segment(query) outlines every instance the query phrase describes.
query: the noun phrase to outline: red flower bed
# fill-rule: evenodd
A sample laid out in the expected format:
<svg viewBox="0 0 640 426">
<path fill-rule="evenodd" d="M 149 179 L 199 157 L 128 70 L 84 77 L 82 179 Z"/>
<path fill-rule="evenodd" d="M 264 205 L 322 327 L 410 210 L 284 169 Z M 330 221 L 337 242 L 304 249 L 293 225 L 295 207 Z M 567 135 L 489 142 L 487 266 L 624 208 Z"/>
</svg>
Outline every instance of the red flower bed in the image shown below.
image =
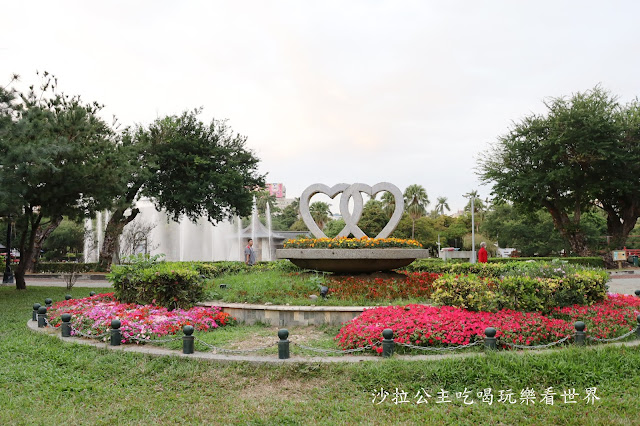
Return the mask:
<svg viewBox="0 0 640 426">
<path fill-rule="evenodd" d="M 363 298 L 369 300 L 383 300 L 417 298 L 429 298 L 433 290 L 433 282 L 442 275 L 426 272 L 415 272 L 411 273 L 404 273 L 405 277 L 391 278 L 383 278 L 365 279 L 351 276 L 347 277 L 334 277 L 329 280 L 327 284 L 330 290 L 331 297 L 341 300 L 355 300 Z"/>
<path fill-rule="evenodd" d="M 546 316 L 536 312 L 527 313 L 510 310 L 502 310 L 494 313 L 468 311 L 464 309 L 449 306 L 437 307 L 421 305 L 392 306 L 369 309 L 359 316 L 344 324 L 336 338 L 340 347 L 348 349 L 377 344 L 381 339 L 382 331 L 386 328 L 392 328 L 396 342 L 424 346 L 464 345 L 483 338 L 485 328 L 492 327 L 497 329 L 497 337 L 500 341 L 524 345 L 534 345 L 550 343 L 574 333 L 574 322 L 579 319 L 587 324 L 587 332 L 594 337 L 607 338 L 619 336 L 637 326 L 637 317 L 640 312 L 640 299 L 631 296 L 609 295 L 605 300 L 588 307 L 578 305 L 555 310 L 553 314 Z M 381 346 L 376 351 L 381 352 Z"/>
</svg>

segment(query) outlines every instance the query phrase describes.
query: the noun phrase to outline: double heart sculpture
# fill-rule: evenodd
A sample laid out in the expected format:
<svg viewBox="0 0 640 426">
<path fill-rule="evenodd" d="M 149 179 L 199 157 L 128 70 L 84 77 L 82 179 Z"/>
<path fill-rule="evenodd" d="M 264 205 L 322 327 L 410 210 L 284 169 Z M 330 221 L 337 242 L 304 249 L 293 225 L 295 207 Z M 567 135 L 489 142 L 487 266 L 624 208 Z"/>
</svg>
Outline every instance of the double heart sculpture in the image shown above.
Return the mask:
<svg viewBox="0 0 640 426">
<path fill-rule="evenodd" d="M 387 182 L 383 182 L 371 186 L 360 183 L 350 184 L 340 183 L 332 187 L 322 184 L 313 184 L 303 191 L 300 200 L 300 211 L 303 221 L 316 238 L 328 238 L 312 218 L 309 207 L 310 200 L 315 194 L 322 193 L 333 199 L 342 192 L 340 203 L 340 212 L 345 223 L 345 226 L 336 237 L 346 237 L 350 234 L 357 238 L 368 236 L 357 226 L 363 212 L 363 203 L 362 192 L 374 197 L 378 192 L 387 191 L 393 195 L 395 202 L 395 209 L 388 223 L 375 238 L 387 238 L 396 228 L 402 216 L 404 209 L 404 201 L 402 192 L 393 184 Z M 349 210 L 349 199 L 353 199 L 353 214 Z"/>
</svg>

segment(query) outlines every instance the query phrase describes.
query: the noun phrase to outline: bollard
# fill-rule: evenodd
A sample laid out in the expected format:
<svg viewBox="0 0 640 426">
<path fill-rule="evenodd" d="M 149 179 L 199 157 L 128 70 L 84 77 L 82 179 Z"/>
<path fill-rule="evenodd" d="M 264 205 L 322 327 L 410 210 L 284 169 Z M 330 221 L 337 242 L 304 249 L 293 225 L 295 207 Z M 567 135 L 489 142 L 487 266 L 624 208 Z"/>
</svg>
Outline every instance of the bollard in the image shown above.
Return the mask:
<svg viewBox="0 0 640 426">
<path fill-rule="evenodd" d="M 61 315 L 62 324 L 61 325 L 61 336 L 64 337 L 71 337 L 71 314 L 67 313 L 65 313 Z"/>
<path fill-rule="evenodd" d="M 586 334 L 584 331 L 586 327 L 585 323 L 581 321 L 577 321 L 574 325 L 576 332 L 574 337 L 575 341 L 575 344 L 579 346 L 584 346 L 585 344 L 586 338 Z"/>
<path fill-rule="evenodd" d="M 89 296 L 94 296 L 97 294 L 93 291 L 92 290 L 89 294 Z"/>
<path fill-rule="evenodd" d="M 35 303 L 33 306 L 32 319 L 33 322 L 37 321 L 37 318 L 38 310 L 41 306 L 39 303 Z"/>
<path fill-rule="evenodd" d="M 640 316 L 639 314 L 637 318 L 638 326 L 636 330 L 636 336 L 639 340 L 640 338 Z"/>
<path fill-rule="evenodd" d="M 70 300 L 72 299 L 72 295 L 70 294 L 66 294 L 65 296 L 65 300 Z"/>
<path fill-rule="evenodd" d="M 280 329 L 277 334 L 280 340 L 278 343 L 278 355 L 279 359 L 290 359 L 290 350 L 289 346 L 290 342 L 288 339 L 289 333 L 287 329 Z"/>
<path fill-rule="evenodd" d="M 382 335 L 383 338 L 382 343 L 382 358 L 388 358 L 392 356 L 394 352 L 394 348 L 395 344 L 393 338 L 393 330 L 388 328 L 383 330 Z"/>
<path fill-rule="evenodd" d="M 487 327 L 485 330 L 485 337 L 484 341 L 485 349 L 492 350 L 496 350 L 497 348 L 497 338 L 495 337 L 497 333 L 496 329 L 492 327 Z"/>
<path fill-rule="evenodd" d="M 184 337 L 183 335 L 183 354 L 194 354 L 194 336 L 192 335 L 194 331 L 194 327 L 190 325 L 184 325 L 183 328 Z"/>
<path fill-rule="evenodd" d="M 43 328 L 46 327 L 47 309 L 45 306 L 42 306 L 38 308 L 38 313 L 37 317 L 38 325 L 39 328 Z"/>
<path fill-rule="evenodd" d="M 117 346 L 121 345 L 122 336 L 120 330 L 121 324 L 120 320 L 114 318 L 111 322 L 111 328 L 110 345 L 113 346 Z"/>
<path fill-rule="evenodd" d="M 640 288 L 639 290 L 635 290 L 635 292 L 634 292 L 637 297 L 640 297 Z"/>
</svg>

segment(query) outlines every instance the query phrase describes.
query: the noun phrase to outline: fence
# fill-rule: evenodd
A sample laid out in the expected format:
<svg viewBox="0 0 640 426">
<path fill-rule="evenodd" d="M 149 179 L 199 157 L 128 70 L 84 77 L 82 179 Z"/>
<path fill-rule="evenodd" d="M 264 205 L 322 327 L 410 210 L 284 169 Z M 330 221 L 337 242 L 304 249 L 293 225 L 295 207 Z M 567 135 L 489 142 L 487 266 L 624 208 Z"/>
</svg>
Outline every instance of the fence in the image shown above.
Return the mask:
<svg viewBox="0 0 640 426">
<path fill-rule="evenodd" d="M 271 344 L 257 348 L 242 350 L 217 347 L 201 340 L 194 336 L 194 327 L 190 325 L 185 325 L 182 330 L 184 336 L 165 339 L 146 339 L 131 337 L 131 339 L 140 343 L 154 344 L 165 343 L 182 340 L 182 353 L 187 354 L 194 354 L 196 341 L 208 348 L 222 353 L 243 354 L 253 353 L 277 346 L 279 359 L 289 359 L 291 344 L 301 349 L 325 355 L 344 355 L 357 353 L 376 348 L 381 345 L 382 349 L 381 353 L 383 358 L 390 358 L 396 351 L 396 346 L 404 347 L 409 349 L 427 352 L 448 352 L 482 345 L 485 351 L 495 351 L 501 346 L 517 349 L 528 350 L 545 349 L 562 344 L 572 339 L 575 346 L 585 346 L 587 342 L 602 343 L 609 343 L 623 340 L 635 334 L 636 339 L 640 339 L 640 315 L 637 315 L 637 327 L 618 337 L 606 339 L 589 336 L 585 331 L 586 325 L 582 320 L 574 323 L 575 333 L 567 335 L 557 341 L 541 345 L 520 345 L 498 339 L 496 328 L 488 327 L 484 330 L 485 336 L 468 344 L 455 346 L 437 347 L 420 346 L 394 341 L 394 334 L 392 329 L 388 328 L 382 331 L 382 338 L 380 342 L 353 349 L 339 350 L 311 347 L 289 340 L 289 331 L 285 329 L 280 329 L 277 334 L 279 340 Z M 93 339 L 103 339 L 109 337 L 110 346 L 120 346 L 122 342 L 121 323 L 119 319 L 113 319 L 107 332 L 99 334 L 89 334 L 83 333 L 73 327 L 71 323 L 71 314 L 65 312 L 61 317 L 61 337 L 72 337 L 72 334 Z M 36 321 L 39 328 L 50 326 L 47 320 L 47 308 L 53 304 L 52 299 L 46 298 L 44 307 L 37 303 L 33 305 L 32 321 Z M 640 298 L 640 290 L 636 290 L 635 294 Z M 66 295 L 64 299 L 71 300 L 71 295 Z"/>
</svg>

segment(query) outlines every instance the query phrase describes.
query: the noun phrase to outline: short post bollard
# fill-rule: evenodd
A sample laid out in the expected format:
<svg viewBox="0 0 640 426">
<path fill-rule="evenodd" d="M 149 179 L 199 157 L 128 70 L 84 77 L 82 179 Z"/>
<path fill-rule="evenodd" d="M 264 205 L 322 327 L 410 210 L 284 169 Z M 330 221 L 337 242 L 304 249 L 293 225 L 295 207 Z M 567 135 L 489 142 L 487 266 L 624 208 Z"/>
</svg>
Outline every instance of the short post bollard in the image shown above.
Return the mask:
<svg viewBox="0 0 640 426">
<path fill-rule="evenodd" d="M 42 306 L 38 308 L 38 313 L 37 317 L 38 325 L 39 328 L 43 328 L 46 327 L 47 309 L 45 306 Z"/>
<path fill-rule="evenodd" d="M 38 309 L 42 306 L 38 303 L 34 303 L 33 308 L 32 317 L 32 321 L 37 321 L 37 319 Z"/>
<path fill-rule="evenodd" d="M 636 290 L 634 291 L 636 292 L 634 292 L 637 297 L 640 297 L 640 289 Z"/>
<path fill-rule="evenodd" d="M 638 326 L 636 330 L 636 336 L 639 340 L 640 338 L 640 316 L 639 314 L 637 318 Z"/>
<path fill-rule="evenodd" d="M 388 328 L 383 330 L 382 335 L 383 338 L 382 343 L 382 358 L 389 358 L 393 355 L 394 351 L 395 344 L 393 338 L 393 330 Z"/>
<path fill-rule="evenodd" d="M 49 308 L 52 306 L 53 300 L 50 298 L 46 298 L 45 301 L 45 305 L 48 309 Z"/>
<path fill-rule="evenodd" d="M 61 336 L 64 337 L 71 337 L 71 314 L 67 313 L 65 313 L 61 315 L 62 324 L 61 325 Z"/>
<path fill-rule="evenodd" d="M 575 343 L 576 345 L 580 346 L 584 346 L 585 344 L 586 338 L 586 334 L 584 331 L 586 327 L 586 324 L 582 321 L 576 321 L 574 325 L 576 332 L 574 337 Z"/>
<path fill-rule="evenodd" d="M 120 320 L 116 319 L 111 320 L 111 328 L 110 345 L 113 346 L 117 346 L 121 345 L 122 336 L 121 333 L 121 329 L 120 331 L 121 324 Z"/>
<path fill-rule="evenodd" d="M 184 325 L 183 328 L 184 337 L 183 335 L 183 354 L 193 354 L 195 350 L 194 347 L 194 337 L 193 335 L 194 331 L 194 327 L 190 325 Z"/>
<path fill-rule="evenodd" d="M 70 300 L 72 299 L 72 295 L 70 294 L 66 294 L 65 296 L 65 300 Z"/>
<path fill-rule="evenodd" d="M 495 337 L 497 333 L 496 329 L 492 327 L 487 327 L 485 330 L 485 336 L 484 343 L 485 349 L 492 350 L 496 350 L 497 348 L 497 338 Z"/>
<path fill-rule="evenodd" d="M 290 359 L 290 346 L 289 348 L 290 341 L 288 340 L 289 332 L 287 329 L 280 329 L 278 332 L 279 341 L 278 344 L 278 355 L 279 359 Z"/>
<path fill-rule="evenodd" d="M 97 294 L 93 291 L 92 290 L 89 294 L 89 296 L 94 296 Z"/>
</svg>

